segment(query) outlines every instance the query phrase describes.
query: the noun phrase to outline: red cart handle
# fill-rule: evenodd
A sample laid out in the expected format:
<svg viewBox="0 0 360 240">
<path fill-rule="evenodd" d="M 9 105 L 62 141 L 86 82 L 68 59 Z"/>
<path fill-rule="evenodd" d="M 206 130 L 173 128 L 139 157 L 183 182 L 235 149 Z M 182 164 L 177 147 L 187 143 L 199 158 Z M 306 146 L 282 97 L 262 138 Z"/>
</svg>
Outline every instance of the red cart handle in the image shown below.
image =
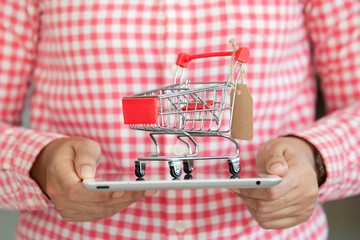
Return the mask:
<svg viewBox="0 0 360 240">
<path fill-rule="evenodd" d="M 234 53 L 231 51 L 227 52 L 217 52 L 198 54 L 193 54 L 193 55 L 186 53 L 179 53 L 177 58 L 176 65 L 181 66 L 179 67 L 187 68 L 188 65 L 191 60 L 201 58 L 215 57 L 226 56 L 230 56 Z M 240 47 L 236 52 L 234 60 L 240 62 L 245 63 L 248 61 L 250 54 L 249 49 L 245 47 Z"/>
</svg>

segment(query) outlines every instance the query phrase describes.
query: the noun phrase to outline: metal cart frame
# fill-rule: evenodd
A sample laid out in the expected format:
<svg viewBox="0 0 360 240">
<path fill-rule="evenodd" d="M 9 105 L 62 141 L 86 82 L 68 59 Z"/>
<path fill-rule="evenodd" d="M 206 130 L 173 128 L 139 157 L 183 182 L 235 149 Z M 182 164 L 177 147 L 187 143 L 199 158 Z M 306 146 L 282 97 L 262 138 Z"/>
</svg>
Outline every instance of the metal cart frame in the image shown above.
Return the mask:
<svg viewBox="0 0 360 240">
<path fill-rule="evenodd" d="M 179 177 L 182 173 L 181 162 L 183 163 L 183 168 L 186 173 L 191 173 L 193 170 L 193 160 L 227 159 L 230 173 L 236 175 L 241 171 L 239 152 L 240 152 L 238 143 L 232 138 L 228 134 L 231 128 L 235 97 L 236 91 L 230 91 L 236 87 L 243 72 L 243 65 L 248 61 L 249 55 L 249 50 L 243 47 L 234 52 L 217 52 L 191 55 L 186 53 L 179 53 L 176 63 L 177 67 L 174 77 L 173 84 L 145 92 L 124 97 L 123 104 L 124 122 L 129 125 L 131 129 L 151 132 L 150 136 L 156 147 L 156 153 L 150 154 L 146 157 L 139 157 L 135 162 L 135 173 L 137 177 L 142 178 L 145 174 L 146 166 L 146 162 L 151 161 L 167 161 L 170 169 L 170 174 L 175 178 Z M 185 72 L 191 60 L 202 58 L 217 57 L 223 56 L 233 56 L 231 62 L 232 66 L 231 70 L 237 73 L 234 80 L 232 71 L 225 82 L 191 82 L 189 78 L 185 78 Z M 193 137 L 221 137 L 233 143 L 236 152 L 232 155 L 214 156 L 198 156 L 200 151 L 199 146 Z M 188 153 L 184 155 L 161 155 L 159 144 L 155 136 L 160 135 L 170 135 L 168 134 L 176 135 L 177 138 L 187 146 Z M 230 123 L 224 126 L 224 113 L 229 111 L 230 116 Z M 229 94 L 233 94 L 232 98 Z"/>
</svg>

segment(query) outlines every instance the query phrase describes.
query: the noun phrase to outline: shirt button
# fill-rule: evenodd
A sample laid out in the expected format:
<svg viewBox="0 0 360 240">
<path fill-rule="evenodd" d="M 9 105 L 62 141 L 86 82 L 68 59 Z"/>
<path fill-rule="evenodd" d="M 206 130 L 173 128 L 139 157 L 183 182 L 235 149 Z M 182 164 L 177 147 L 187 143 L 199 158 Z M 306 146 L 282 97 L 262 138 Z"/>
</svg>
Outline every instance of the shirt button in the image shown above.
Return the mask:
<svg viewBox="0 0 360 240">
<path fill-rule="evenodd" d="M 186 225 L 184 221 L 178 220 L 180 221 L 176 221 L 174 227 L 174 228 L 176 232 L 181 233 L 185 231 L 186 229 Z"/>
<path fill-rule="evenodd" d="M 182 156 L 188 154 L 188 147 L 184 144 L 176 144 L 174 145 L 173 145 L 172 149 L 172 153 L 177 156 Z"/>
</svg>

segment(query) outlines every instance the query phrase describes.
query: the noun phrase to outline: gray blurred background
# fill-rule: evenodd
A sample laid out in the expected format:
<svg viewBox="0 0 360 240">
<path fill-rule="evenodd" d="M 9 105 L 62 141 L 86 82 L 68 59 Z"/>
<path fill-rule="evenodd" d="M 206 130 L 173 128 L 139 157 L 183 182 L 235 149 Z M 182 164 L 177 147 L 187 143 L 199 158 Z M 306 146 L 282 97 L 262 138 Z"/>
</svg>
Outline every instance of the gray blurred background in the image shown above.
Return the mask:
<svg viewBox="0 0 360 240">
<path fill-rule="evenodd" d="M 330 232 L 329 235 L 329 240 L 360 240 L 360 195 L 349 198 L 325 203 L 324 206 L 328 219 Z M 16 211 L 12 211 L 0 210 L 0 240 L 10 240 L 14 239 L 14 235 L 16 224 L 18 218 L 18 214 Z M 319 99 L 317 109 L 317 117 L 319 118 L 325 114 L 324 107 L 324 101 L 323 103 L 321 92 L 319 92 Z M 29 124 L 28 119 L 28 106 L 24 112 L 24 126 L 28 127 Z M 31 95 L 31 88 L 29 93 Z"/>
</svg>

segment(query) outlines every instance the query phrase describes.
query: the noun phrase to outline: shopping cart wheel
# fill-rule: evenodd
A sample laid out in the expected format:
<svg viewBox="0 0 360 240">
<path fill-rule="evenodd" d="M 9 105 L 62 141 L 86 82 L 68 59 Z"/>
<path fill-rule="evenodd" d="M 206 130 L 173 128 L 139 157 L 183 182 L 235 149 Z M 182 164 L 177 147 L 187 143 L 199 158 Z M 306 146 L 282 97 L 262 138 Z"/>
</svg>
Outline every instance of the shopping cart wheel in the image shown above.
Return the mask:
<svg viewBox="0 0 360 240">
<path fill-rule="evenodd" d="M 240 176 L 238 175 L 233 175 L 229 178 L 232 179 L 240 179 Z"/>
<path fill-rule="evenodd" d="M 234 175 L 238 174 L 239 172 L 240 174 L 241 168 L 240 163 L 240 159 L 236 158 L 237 159 L 230 159 L 228 160 L 229 172 Z"/>
<path fill-rule="evenodd" d="M 136 160 L 135 163 L 135 175 L 139 178 L 141 178 L 145 176 L 146 162 L 142 161 L 140 161 Z"/>
<path fill-rule="evenodd" d="M 169 161 L 169 165 L 170 173 L 172 177 L 176 178 L 180 177 L 182 173 L 180 161 Z"/>
<path fill-rule="evenodd" d="M 193 178 L 191 174 L 187 174 L 184 176 L 184 180 L 189 180 L 193 179 Z"/>
<path fill-rule="evenodd" d="M 193 160 L 184 160 L 183 163 L 183 168 L 185 173 L 191 173 L 193 170 Z"/>
</svg>

